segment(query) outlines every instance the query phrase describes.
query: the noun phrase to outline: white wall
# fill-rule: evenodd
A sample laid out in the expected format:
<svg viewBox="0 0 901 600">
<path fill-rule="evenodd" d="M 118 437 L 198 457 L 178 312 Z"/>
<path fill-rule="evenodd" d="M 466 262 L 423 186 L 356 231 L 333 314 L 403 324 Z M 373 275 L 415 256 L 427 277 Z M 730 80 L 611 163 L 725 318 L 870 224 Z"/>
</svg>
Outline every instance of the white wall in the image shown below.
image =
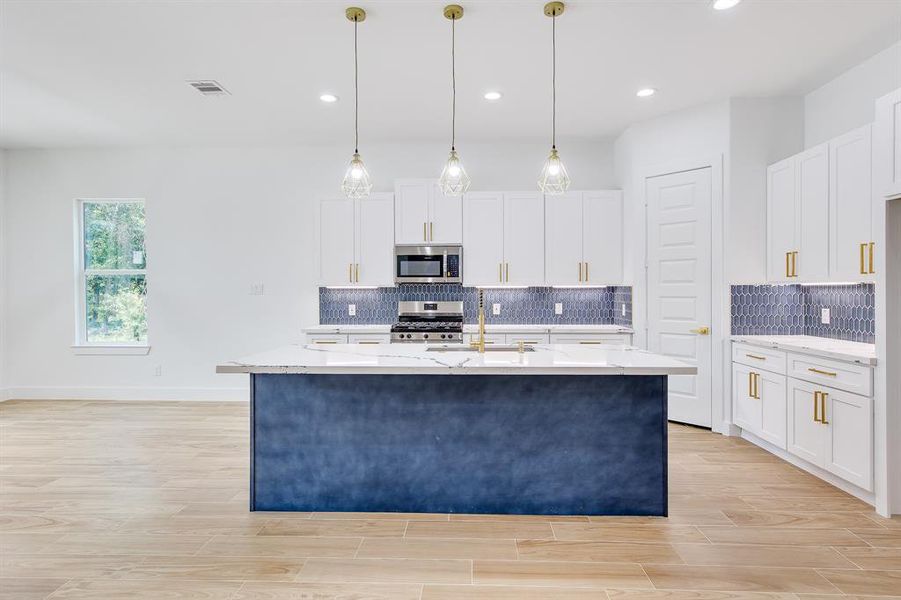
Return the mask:
<svg viewBox="0 0 901 600">
<path fill-rule="evenodd" d="M 851 69 L 805 96 L 805 148 L 809 148 L 853 129 L 874 122 L 874 103 L 876 99 L 896 89 L 901 88 L 901 42 L 898 42 Z"/>
<path fill-rule="evenodd" d="M 7 260 L 6 241 L 6 187 L 7 175 L 6 150 L 0 150 L 0 401 L 7 399 L 5 368 L 6 346 L 6 265 Z"/>
<path fill-rule="evenodd" d="M 246 376 L 214 374 L 216 362 L 300 340 L 300 327 L 318 322 L 317 268 L 314 264 L 317 199 L 325 195 L 336 195 L 349 153 L 345 146 L 301 147 L 22 151 L 8 151 L 7 213 L 8 291 L 7 385 L 14 397 L 146 398 L 246 398 Z M 70 347 L 75 337 L 73 200 L 80 197 L 146 197 L 147 231 L 149 356 L 74 356 Z M 548 149 L 544 142 L 528 144 L 462 145 L 459 150 L 477 189 L 533 189 Z M 364 145 L 361 149 L 378 191 L 392 191 L 395 177 L 437 177 L 448 150 L 444 142 L 431 144 Z M 576 188 L 591 189 L 614 187 L 612 142 L 564 142 L 559 145 Z M 252 282 L 265 284 L 265 296 L 248 295 Z M 157 365 L 162 366 L 162 376 L 153 376 Z"/>
</svg>

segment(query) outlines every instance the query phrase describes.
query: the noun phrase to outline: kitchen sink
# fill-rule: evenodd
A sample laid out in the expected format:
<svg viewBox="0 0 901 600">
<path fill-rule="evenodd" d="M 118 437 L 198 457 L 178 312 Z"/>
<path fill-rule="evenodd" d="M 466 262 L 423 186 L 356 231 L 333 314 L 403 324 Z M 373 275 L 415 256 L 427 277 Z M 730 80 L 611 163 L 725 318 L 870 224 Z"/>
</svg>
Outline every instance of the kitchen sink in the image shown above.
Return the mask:
<svg viewBox="0 0 901 600">
<path fill-rule="evenodd" d="M 478 352 L 478 348 L 465 345 L 459 346 L 428 346 L 425 351 L 434 352 Z M 485 345 L 485 352 L 520 352 L 519 345 Z M 525 345 L 522 349 L 525 352 L 534 352 L 535 348 L 529 345 Z"/>
</svg>

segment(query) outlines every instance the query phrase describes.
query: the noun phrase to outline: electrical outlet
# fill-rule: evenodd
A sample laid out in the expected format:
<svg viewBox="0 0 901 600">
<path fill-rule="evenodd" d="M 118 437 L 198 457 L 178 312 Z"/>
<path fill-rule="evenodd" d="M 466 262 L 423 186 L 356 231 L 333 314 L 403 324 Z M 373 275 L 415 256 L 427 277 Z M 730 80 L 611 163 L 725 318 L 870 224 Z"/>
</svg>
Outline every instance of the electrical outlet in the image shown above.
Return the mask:
<svg viewBox="0 0 901 600">
<path fill-rule="evenodd" d="M 162 374 L 162 367 L 161 365 L 157 365 L 154 370 L 154 376 L 161 376 Z"/>
<path fill-rule="evenodd" d="M 356 305 L 354 304 L 348 304 L 348 315 L 351 316 L 356 316 Z"/>
<path fill-rule="evenodd" d="M 554 311 L 555 315 L 562 315 L 563 313 L 563 304 L 559 302 L 554 304 Z"/>
<path fill-rule="evenodd" d="M 496 316 L 500 315 L 501 309 L 501 304 L 499 303 L 493 303 L 492 306 L 492 315 Z"/>
<path fill-rule="evenodd" d="M 821 311 L 821 319 L 820 319 L 822 324 L 830 324 L 831 316 L 829 308 L 822 308 Z"/>
<path fill-rule="evenodd" d="M 625 303 L 623 303 L 621 309 L 621 316 L 625 317 L 626 315 L 627 308 Z"/>
<path fill-rule="evenodd" d="M 255 283 L 251 285 L 249 295 L 260 296 L 264 295 L 264 283 Z"/>
</svg>

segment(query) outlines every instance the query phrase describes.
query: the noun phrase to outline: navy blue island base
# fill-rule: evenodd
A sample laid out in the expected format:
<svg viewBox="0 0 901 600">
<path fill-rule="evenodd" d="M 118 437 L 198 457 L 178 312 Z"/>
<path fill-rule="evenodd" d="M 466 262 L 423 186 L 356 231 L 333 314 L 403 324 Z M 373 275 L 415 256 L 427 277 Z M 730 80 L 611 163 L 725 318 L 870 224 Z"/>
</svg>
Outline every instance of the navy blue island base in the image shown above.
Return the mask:
<svg viewBox="0 0 901 600">
<path fill-rule="evenodd" d="M 252 374 L 251 415 L 251 511 L 334 511 L 523 514 L 548 515 L 667 515 L 667 375 L 544 375 Z"/>
</svg>

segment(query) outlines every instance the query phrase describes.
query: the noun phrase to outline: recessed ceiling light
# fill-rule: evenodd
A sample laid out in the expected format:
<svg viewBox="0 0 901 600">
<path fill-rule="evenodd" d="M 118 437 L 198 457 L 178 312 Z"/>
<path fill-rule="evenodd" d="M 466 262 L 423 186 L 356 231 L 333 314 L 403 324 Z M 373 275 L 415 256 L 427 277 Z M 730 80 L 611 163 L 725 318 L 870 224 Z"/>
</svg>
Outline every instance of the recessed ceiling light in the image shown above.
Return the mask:
<svg viewBox="0 0 901 600">
<path fill-rule="evenodd" d="M 320 95 L 320 99 L 322 102 L 329 103 L 333 103 L 338 101 L 338 97 L 336 95 L 328 93 L 323 93 L 325 94 Z"/>
<path fill-rule="evenodd" d="M 489 91 L 484 94 L 484 99 L 491 101 L 495 101 L 501 99 L 502 95 L 499 91 Z"/>
<path fill-rule="evenodd" d="M 741 0 L 715 0 L 712 7 L 716 10 L 726 10 L 732 8 L 741 2 Z"/>
<path fill-rule="evenodd" d="M 657 90 L 654 88 L 644 88 L 637 91 L 636 95 L 641 98 L 653 96 Z"/>
</svg>

